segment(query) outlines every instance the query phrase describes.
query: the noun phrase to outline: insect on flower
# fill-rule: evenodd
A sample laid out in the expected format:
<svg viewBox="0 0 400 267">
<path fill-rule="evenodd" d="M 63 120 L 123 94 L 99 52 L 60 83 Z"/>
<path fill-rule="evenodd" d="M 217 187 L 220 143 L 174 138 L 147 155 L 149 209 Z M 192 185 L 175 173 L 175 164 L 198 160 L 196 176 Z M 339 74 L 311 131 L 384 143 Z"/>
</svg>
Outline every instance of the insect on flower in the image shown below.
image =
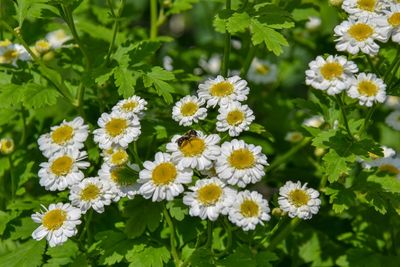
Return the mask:
<svg viewBox="0 0 400 267">
<path fill-rule="evenodd" d="M 183 143 L 189 141 L 193 138 L 198 136 L 196 131 L 192 129 L 190 130 L 177 140 L 176 143 L 177 143 L 179 147 L 181 147 Z"/>
</svg>

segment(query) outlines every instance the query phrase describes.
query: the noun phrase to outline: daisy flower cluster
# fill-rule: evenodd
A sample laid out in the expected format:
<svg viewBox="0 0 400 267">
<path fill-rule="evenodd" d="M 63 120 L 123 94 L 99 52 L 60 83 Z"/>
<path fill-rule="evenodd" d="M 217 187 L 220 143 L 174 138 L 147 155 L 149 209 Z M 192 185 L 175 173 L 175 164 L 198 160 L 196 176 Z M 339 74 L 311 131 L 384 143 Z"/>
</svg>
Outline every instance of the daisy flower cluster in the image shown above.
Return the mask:
<svg viewBox="0 0 400 267">
<path fill-rule="evenodd" d="M 22 45 L 14 43 L 8 40 L 2 40 L 4 41 L 0 41 L 0 64 L 9 64 L 15 66 L 13 67 L 17 67 L 17 62 L 18 60 L 22 61 L 26 61 L 31 60 L 31 57 L 24 47 Z"/>
<path fill-rule="evenodd" d="M 335 27 L 334 32 L 336 39 L 336 49 L 340 52 L 347 52 L 353 55 L 360 53 L 364 53 L 368 58 L 378 54 L 380 47 L 379 42 L 385 42 L 391 41 L 398 44 L 400 43 L 400 5 L 397 1 L 381 0 L 344 0 L 342 4 L 342 8 L 348 15 L 348 19 Z M 330 95 L 336 95 L 345 91 L 350 98 L 358 99 L 360 105 L 370 107 L 375 103 L 383 103 L 386 99 L 387 84 L 377 74 L 360 72 L 356 63 L 341 55 L 328 55 L 327 57 L 319 56 L 314 60 L 309 63 L 309 68 L 306 72 L 306 84 L 311 86 L 316 89 L 325 91 Z"/>
<path fill-rule="evenodd" d="M 37 55 L 42 55 L 52 50 L 58 49 L 64 46 L 64 43 L 69 41 L 73 38 L 71 37 L 73 36 L 67 35 L 65 31 L 61 29 L 58 30 L 50 32 L 46 35 L 44 39 L 39 39 L 41 40 L 36 41 L 35 45 L 31 47 L 32 51 Z"/>
<path fill-rule="evenodd" d="M 40 169 L 38 173 L 40 185 L 50 191 L 62 191 L 68 189 L 70 203 L 63 203 L 51 204 L 48 208 L 43 206 L 43 210 L 32 215 L 34 221 L 42 224 L 33 232 L 32 237 L 38 241 L 45 237 L 51 246 L 63 244 L 68 238 L 77 234 L 77 226 L 81 223 L 80 219 L 81 215 L 86 213 L 91 208 L 99 213 L 104 212 L 104 207 L 125 196 L 132 197 L 138 192 L 136 186 L 123 178 L 123 174 L 130 170 L 129 175 L 137 175 L 139 169 L 137 165 L 130 164 L 127 151 L 128 145 L 140 136 L 140 125 L 139 118 L 143 115 L 147 102 L 137 96 L 119 101 L 113 108 L 111 113 L 103 113 L 97 122 L 100 128 L 93 131 L 95 141 L 103 151 L 104 162 L 96 177 L 85 177 L 83 170 L 91 165 L 86 161 L 87 153 L 84 149 L 84 144 L 88 137 L 89 129 L 82 118 L 78 117 L 71 121 L 64 121 L 59 125 L 51 127 L 51 131 L 40 136 L 38 140 L 39 148 L 48 161 L 40 164 Z"/>
</svg>

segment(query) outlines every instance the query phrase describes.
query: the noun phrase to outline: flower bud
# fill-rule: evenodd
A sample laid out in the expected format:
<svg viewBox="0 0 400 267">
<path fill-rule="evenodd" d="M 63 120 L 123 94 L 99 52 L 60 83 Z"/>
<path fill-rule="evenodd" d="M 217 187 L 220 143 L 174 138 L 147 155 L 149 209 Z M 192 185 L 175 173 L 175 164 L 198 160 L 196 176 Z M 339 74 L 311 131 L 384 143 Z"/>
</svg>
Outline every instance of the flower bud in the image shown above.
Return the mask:
<svg viewBox="0 0 400 267">
<path fill-rule="evenodd" d="M 0 152 L 3 154 L 7 155 L 12 153 L 15 149 L 14 141 L 10 138 L 4 138 L 0 140 Z"/>
</svg>

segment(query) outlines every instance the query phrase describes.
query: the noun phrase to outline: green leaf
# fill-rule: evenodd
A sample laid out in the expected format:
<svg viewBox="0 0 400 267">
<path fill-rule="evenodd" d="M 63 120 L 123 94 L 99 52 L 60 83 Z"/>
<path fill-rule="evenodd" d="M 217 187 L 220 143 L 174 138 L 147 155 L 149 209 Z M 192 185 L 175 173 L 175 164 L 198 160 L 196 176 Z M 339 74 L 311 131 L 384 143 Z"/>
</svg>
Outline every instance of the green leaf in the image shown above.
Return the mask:
<svg viewBox="0 0 400 267">
<path fill-rule="evenodd" d="M 139 244 L 134 246 L 131 250 L 126 253 L 126 259 L 130 262 L 129 266 L 134 267 L 163 267 L 169 261 L 170 257 L 169 250 L 165 247 L 156 247 L 150 246 L 143 244 Z"/>
<path fill-rule="evenodd" d="M 289 45 L 287 41 L 283 35 L 278 32 L 267 25 L 263 24 L 253 18 L 251 21 L 252 41 L 254 45 L 258 45 L 264 43 L 269 51 L 272 51 L 276 55 L 280 55 L 283 51 L 282 46 L 287 46 Z"/>
<path fill-rule="evenodd" d="M 134 87 L 135 87 L 137 80 L 140 76 L 141 75 L 137 72 L 131 71 L 124 67 L 116 67 L 114 70 L 114 75 L 116 86 L 118 87 L 118 91 L 119 95 L 121 95 L 125 98 L 127 98 L 133 95 L 134 95 L 135 91 Z"/>
<path fill-rule="evenodd" d="M 42 265 L 42 256 L 44 252 L 46 244 L 45 240 L 38 241 L 34 240 L 29 240 L 18 247 L 14 250 L 10 252 L 0 256 L 0 262 L 2 266 L 34 267 Z"/>
<path fill-rule="evenodd" d="M 203 248 L 196 249 L 191 255 L 190 258 L 191 266 L 194 267 L 212 267 L 216 266 L 214 262 L 213 256 L 209 249 L 203 247 Z"/>
<path fill-rule="evenodd" d="M 128 218 L 126 223 L 125 232 L 128 237 L 133 238 L 137 237 L 143 234 L 146 229 L 152 232 L 156 230 L 160 224 L 162 208 L 160 203 L 154 203 L 150 201 L 146 200 L 142 198 L 136 198 L 132 200 L 127 202 L 124 209 L 124 216 Z"/>
<path fill-rule="evenodd" d="M 388 176 L 390 175 L 384 176 L 374 175 L 370 175 L 369 177 L 368 175 L 367 181 L 374 183 L 377 185 L 379 185 L 380 189 L 385 192 L 396 193 L 400 193 L 400 180 L 394 176 Z M 374 186 L 375 188 L 377 187 L 375 186 Z"/>
<path fill-rule="evenodd" d="M 347 165 L 346 158 L 339 156 L 335 150 L 330 150 L 323 158 L 325 169 L 325 173 L 328 177 L 329 182 L 332 183 L 338 180 L 342 175 L 347 174 L 350 169 Z"/>
<path fill-rule="evenodd" d="M 22 239 L 26 239 L 31 238 L 31 235 L 34 230 L 39 227 L 39 224 L 35 223 L 30 217 L 24 217 L 19 220 L 15 221 L 12 222 L 12 225 L 13 229 L 11 232 L 11 239 L 15 240 Z"/>
<path fill-rule="evenodd" d="M 165 70 L 160 67 L 153 67 L 151 71 L 144 76 L 143 77 L 143 82 L 145 87 L 149 87 L 154 86 L 158 95 L 163 97 L 164 101 L 168 104 L 170 104 L 174 101 L 171 94 L 175 92 L 175 90 L 171 85 L 164 81 L 169 81 L 174 79 L 175 77 L 173 73 Z"/>
<path fill-rule="evenodd" d="M 192 9 L 193 5 L 194 4 L 198 2 L 200 0 L 174 0 L 171 7 L 167 12 L 166 14 L 168 17 L 168 15 L 181 13 L 188 10 Z"/>
<path fill-rule="evenodd" d="M 26 183 L 29 179 L 37 176 L 37 174 L 33 172 L 32 173 L 32 168 L 35 162 L 33 161 L 31 161 L 27 163 L 25 162 L 23 163 L 25 166 L 24 172 L 23 173 L 19 175 L 18 187 L 19 187 Z"/>
<path fill-rule="evenodd" d="M 257 266 L 257 264 L 256 260 L 252 258 L 252 253 L 248 248 L 240 247 L 238 249 L 229 255 L 229 256 L 219 262 L 224 266 L 237 267 L 250 267 Z"/>
<path fill-rule="evenodd" d="M 127 251 L 131 249 L 134 243 L 133 241 L 126 238 L 126 235 L 118 231 L 109 230 L 107 231 L 99 232 L 95 237 L 96 240 L 100 240 L 98 246 L 102 249 L 102 254 L 99 260 L 100 263 L 104 265 L 112 265 L 121 262 L 124 258 Z"/>
<path fill-rule="evenodd" d="M 334 212 L 339 213 L 341 213 L 345 210 L 349 209 L 354 203 L 354 201 L 356 197 L 353 190 L 351 189 L 344 188 L 341 184 L 336 183 L 331 185 L 325 189 L 325 194 L 329 195 L 330 196 L 329 203 L 333 204 L 333 208 Z"/>
<path fill-rule="evenodd" d="M 26 89 L 23 100 L 24 105 L 28 108 L 40 108 L 53 105 L 57 103 L 57 99 L 61 96 L 55 89 L 42 86 L 42 85 L 30 83 L 25 85 Z"/>
<path fill-rule="evenodd" d="M 250 18 L 249 14 L 245 12 L 241 13 L 235 13 L 227 20 L 226 27 L 228 31 L 232 34 L 239 32 L 243 32 L 249 27 L 251 19 Z"/>
<path fill-rule="evenodd" d="M 13 106 L 17 106 L 22 100 L 24 95 L 25 89 L 26 88 L 22 85 L 12 84 L 8 84 L 4 85 L 1 85 L 0 92 L 0 108 L 5 108 Z"/>
<path fill-rule="evenodd" d="M 60 246 L 52 247 L 50 247 L 45 254 L 51 257 L 47 262 L 47 263 L 42 266 L 47 267 L 55 267 L 68 264 L 73 262 L 79 250 L 78 245 L 69 239 L 67 242 Z"/>
<path fill-rule="evenodd" d="M 188 213 L 188 209 L 186 205 L 184 205 L 182 201 L 177 199 L 168 202 L 166 206 L 171 216 L 172 217 L 181 222 Z"/>
</svg>

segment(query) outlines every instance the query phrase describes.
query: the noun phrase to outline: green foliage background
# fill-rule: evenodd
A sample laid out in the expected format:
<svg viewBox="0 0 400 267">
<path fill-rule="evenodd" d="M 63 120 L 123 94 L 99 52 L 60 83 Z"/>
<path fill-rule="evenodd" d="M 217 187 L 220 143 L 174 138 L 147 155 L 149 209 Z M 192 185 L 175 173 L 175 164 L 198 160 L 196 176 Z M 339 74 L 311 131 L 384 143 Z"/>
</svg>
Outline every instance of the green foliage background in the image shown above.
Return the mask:
<svg viewBox="0 0 400 267">
<path fill-rule="evenodd" d="M 68 200 L 67 192 L 52 193 L 39 186 L 37 174 L 40 162 L 46 161 L 38 149 L 37 138 L 52 126 L 81 114 L 93 130 L 101 113 L 108 112 L 119 99 L 137 94 L 149 101 L 148 110 L 142 122 L 142 135 L 137 143 L 140 160 L 151 160 L 156 152 L 163 148 L 174 134 L 187 131 L 171 119 L 172 104 L 181 97 L 195 92 L 198 84 L 210 73 L 203 69 L 201 75 L 194 74 L 200 58 L 208 58 L 215 53 L 223 55 L 226 34 L 241 42 L 241 48 L 232 48 L 228 68 L 244 76 L 253 56 L 266 59 L 278 65 L 279 72 L 277 81 L 267 86 L 252 84 L 248 104 L 255 112 L 256 120 L 250 131 L 240 136 L 247 142 L 261 145 L 271 164 L 262 182 L 251 188 L 264 193 L 273 209 L 277 204 L 275 191 L 287 180 L 299 180 L 321 190 L 321 212 L 310 221 L 296 222 L 274 216 L 266 226 L 247 233 L 233 227 L 221 219 L 214 225 L 212 251 L 200 245 L 205 242 L 206 223 L 188 216 L 188 210 L 179 199 L 168 203 L 167 208 L 176 225 L 178 244 L 182 259 L 193 266 L 399 266 L 400 184 L 396 178 L 382 173 L 362 170 L 356 158 L 368 159 L 370 152 L 380 155 L 380 144 L 400 150 L 400 134 L 383 124 L 389 109 L 382 106 L 376 109 L 371 126 L 355 140 L 349 140 L 343 127 L 333 129 L 334 120 L 343 120 L 335 101 L 320 92 L 307 88 L 304 83 L 304 74 L 309 62 L 318 55 L 335 53 L 332 30 L 343 18 L 343 14 L 325 1 L 297 0 L 280 1 L 234 0 L 230 9 L 225 9 L 225 1 L 195 0 L 158 1 L 158 12 L 152 23 L 149 0 L 103 1 L 97 0 L 1 0 L 1 38 L 31 45 L 50 31 L 62 28 L 74 35 L 76 47 L 60 49 L 30 63 L 20 61 L 17 67 L 0 65 L 0 137 L 12 137 L 17 147 L 12 155 L 0 157 L 0 235 L 0 266 L 84 266 L 88 265 L 145 266 L 174 266 L 170 248 L 170 229 L 166 226 L 162 205 L 138 198 L 121 201 L 106 208 L 106 213 L 93 215 L 86 236 L 74 238 L 61 247 L 49 248 L 43 240 L 38 242 L 31 239 L 31 233 L 37 226 L 29 216 L 43 205 Z M 351 132 L 360 132 L 368 110 L 347 99 L 346 106 Z M 90 137 L 86 144 L 91 164 L 85 175 L 95 176 L 101 164 L 99 150 Z M 381 73 L 386 72 L 396 52 L 396 47 L 384 45 L 377 59 Z M 323 115 L 327 126 L 319 129 L 300 126 L 304 119 L 317 114 Z M 302 142 L 294 145 L 284 140 L 285 133 L 295 130 L 300 131 L 306 136 Z M 311 31 L 304 29 L 309 16 L 321 16 L 322 24 L 319 30 Z M 172 57 L 174 70 L 169 72 L 162 67 L 165 55 Z M 354 60 L 366 71 L 372 71 L 363 56 L 354 56 Z M 215 125 L 215 114 L 210 112 L 205 128 L 213 132 Z M 399 95 L 399 88 L 394 86 L 388 91 L 392 95 Z M 183 21 L 185 29 L 178 31 L 172 27 Z M 325 152 L 322 156 L 314 154 L 315 148 L 323 148 Z M 15 182 L 15 197 L 11 189 L 12 178 Z M 232 231 L 232 246 L 227 245 Z M 272 230 L 279 223 L 279 231 Z"/>
</svg>

